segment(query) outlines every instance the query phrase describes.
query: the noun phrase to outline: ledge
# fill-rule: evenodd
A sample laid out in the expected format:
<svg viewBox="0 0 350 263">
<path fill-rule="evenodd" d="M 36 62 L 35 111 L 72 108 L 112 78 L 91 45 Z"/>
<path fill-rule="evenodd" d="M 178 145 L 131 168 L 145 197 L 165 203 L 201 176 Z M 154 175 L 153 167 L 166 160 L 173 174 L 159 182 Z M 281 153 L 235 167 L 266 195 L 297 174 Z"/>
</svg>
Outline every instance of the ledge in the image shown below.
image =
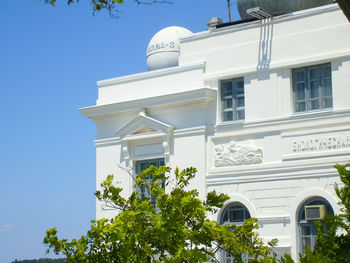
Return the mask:
<svg viewBox="0 0 350 263">
<path fill-rule="evenodd" d="M 78 109 L 83 115 L 84 117 L 91 118 L 97 116 L 119 112 L 124 111 L 137 110 L 141 108 L 148 108 L 156 106 L 172 105 L 197 101 L 203 100 L 207 100 L 211 101 L 216 99 L 217 90 L 206 88 L 199 89 L 188 91 L 147 98 L 117 103 L 108 104 L 102 105 L 96 105 Z"/>
<path fill-rule="evenodd" d="M 128 82 L 133 81 L 137 81 L 145 79 L 153 78 L 157 78 L 162 76 L 166 76 L 170 74 L 177 74 L 185 71 L 189 71 L 199 69 L 205 69 L 205 62 L 201 62 L 179 66 L 162 69 L 145 72 L 114 78 L 103 80 L 97 82 L 98 87 L 101 88 L 119 84 Z"/>
</svg>

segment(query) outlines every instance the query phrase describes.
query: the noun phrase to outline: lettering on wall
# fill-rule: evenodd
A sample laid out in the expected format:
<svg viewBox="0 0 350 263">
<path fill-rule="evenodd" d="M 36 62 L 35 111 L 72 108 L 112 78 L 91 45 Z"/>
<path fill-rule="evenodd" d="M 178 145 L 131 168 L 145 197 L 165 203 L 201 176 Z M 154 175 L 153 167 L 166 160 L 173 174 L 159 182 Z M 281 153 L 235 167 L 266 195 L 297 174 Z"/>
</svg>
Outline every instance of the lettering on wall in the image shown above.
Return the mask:
<svg viewBox="0 0 350 263">
<path fill-rule="evenodd" d="M 161 42 L 162 43 L 158 43 L 150 45 L 147 50 L 147 54 L 163 50 L 164 49 L 175 49 L 175 42 L 171 42 L 167 43 Z"/>
<path fill-rule="evenodd" d="M 332 150 L 339 149 L 350 148 L 350 135 L 339 135 L 335 136 L 328 136 L 317 138 L 309 138 L 297 140 L 292 141 L 292 148 L 293 152 L 297 153 L 302 152 L 310 152 L 317 151 Z"/>
<path fill-rule="evenodd" d="M 261 148 L 257 147 L 253 141 L 249 140 L 245 141 L 238 142 L 232 141 L 229 143 L 217 145 L 215 147 L 215 167 L 242 165 L 262 163 L 263 159 L 263 152 Z"/>
</svg>

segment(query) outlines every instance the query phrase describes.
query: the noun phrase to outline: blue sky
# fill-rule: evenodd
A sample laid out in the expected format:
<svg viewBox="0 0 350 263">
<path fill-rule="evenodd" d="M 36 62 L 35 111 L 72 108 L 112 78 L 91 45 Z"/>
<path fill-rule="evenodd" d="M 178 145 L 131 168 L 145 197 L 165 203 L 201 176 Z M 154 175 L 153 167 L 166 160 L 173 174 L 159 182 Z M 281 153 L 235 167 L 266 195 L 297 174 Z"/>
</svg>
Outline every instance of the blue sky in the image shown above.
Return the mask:
<svg viewBox="0 0 350 263">
<path fill-rule="evenodd" d="M 132 0 L 120 7 L 121 13 L 119 19 L 113 19 L 105 12 L 92 15 L 91 7 L 88 0 L 83 0 L 68 7 L 65 0 L 57 0 L 57 6 L 53 8 L 38 0 L 0 0 L 0 83 L 2 95 L 0 106 L 1 117 L 0 180 L 0 263 L 9 263 L 15 259 L 30 259 L 51 256 L 45 254 L 46 247 L 41 243 L 47 229 L 56 226 L 61 237 L 78 237 L 86 232 L 95 216 L 95 148 L 92 141 L 95 137 L 95 126 L 91 120 L 83 118 L 77 109 L 95 104 L 97 97 L 96 81 L 104 79 L 146 71 L 145 55 L 148 42 L 157 31 L 168 26 L 183 26 L 194 32 L 206 30 L 206 23 L 210 17 L 218 16 L 227 21 L 226 0 L 174 0 L 174 5 L 137 6 Z M 238 19 L 237 11 L 233 4 L 233 21 Z"/>
</svg>

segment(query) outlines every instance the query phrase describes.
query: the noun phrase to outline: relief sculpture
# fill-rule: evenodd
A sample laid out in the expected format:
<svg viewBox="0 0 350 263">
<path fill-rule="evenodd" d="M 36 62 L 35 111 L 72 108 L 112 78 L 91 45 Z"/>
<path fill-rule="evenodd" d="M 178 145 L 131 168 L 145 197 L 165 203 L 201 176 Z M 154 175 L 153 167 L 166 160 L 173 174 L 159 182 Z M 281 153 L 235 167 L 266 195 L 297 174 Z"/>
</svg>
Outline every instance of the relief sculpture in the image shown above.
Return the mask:
<svg viewBox="0 0 350 263">
<path fill-rule="evenodd" d="M 239 142 L 231 141 L 230 143 L 222 144 L 215 146 L 215 167 L 230 166 L 241 165 L 262 163 L 263 159 L 263 154 L 262 149 L 256 146 L 253 141 L 247 140 L 249 141 L 245 141 Z"/>
</svg>

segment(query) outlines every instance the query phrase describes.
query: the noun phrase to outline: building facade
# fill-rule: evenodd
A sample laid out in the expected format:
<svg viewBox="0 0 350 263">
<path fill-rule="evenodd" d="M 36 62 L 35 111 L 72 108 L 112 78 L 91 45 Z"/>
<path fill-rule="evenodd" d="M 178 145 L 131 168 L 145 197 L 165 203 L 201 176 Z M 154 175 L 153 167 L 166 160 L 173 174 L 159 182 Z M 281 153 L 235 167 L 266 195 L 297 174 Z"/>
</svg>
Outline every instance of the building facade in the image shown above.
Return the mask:
<svg viewBox="0 0 350 263">
<path fill-rule="evenodd" d="M 108 174 L 114 174 L 127 196 L 134 190 L 129 172 L 135 173 L 152 164 L 183 168 L 193 166 L 199 169 L 191 187 L 198 189 L 202 199 L 208 191 L 215 190 L 229 195 L 230 199 L 222 210 L 209 217 L 221 223 L 240 223 L 250 216 L 258 218 L 260 226 L 259 232 L 266 241 L 276 238 L 280 241 L 275 251 L 279 254 L 289 253 L 295 258 L 306 247 L 312 247 L 317 233 L 312 222 L 305 213 L 305 206 L 320 207 L 331 213 L 339 213 L 338 200 L 334 191 L 334 182 L 340 182 L 333 164 L 348 162 L 350 157 L 350 25 L 337 4 L 332 4 L 260 20 L 220 25 L 199 33 L 189 33 L 185 30 L 177 29 L 186 34 L 177 42 L 173 40 L 169 29 L 147 48 L 150 55 L 160 52 L 172 52 L 171 48 L 182 48 L 175 66 L 171 64 L 143 73 L 105 80 L 98 82 L 98 97 L 96 105 L 80 109 L 84 116 L 93 119 L 97 128 L 96 148 L 97 168 L 97 188 Z M 97 202 L 97 218 L 113 216 L 115 212 L 103 209 L 103 204 Z M 229 262 L 231 256 L 223 253 L 221 262 Z M 163 63 L 162 58 L 154 58 L 155 63 Z"/>
</svg>

